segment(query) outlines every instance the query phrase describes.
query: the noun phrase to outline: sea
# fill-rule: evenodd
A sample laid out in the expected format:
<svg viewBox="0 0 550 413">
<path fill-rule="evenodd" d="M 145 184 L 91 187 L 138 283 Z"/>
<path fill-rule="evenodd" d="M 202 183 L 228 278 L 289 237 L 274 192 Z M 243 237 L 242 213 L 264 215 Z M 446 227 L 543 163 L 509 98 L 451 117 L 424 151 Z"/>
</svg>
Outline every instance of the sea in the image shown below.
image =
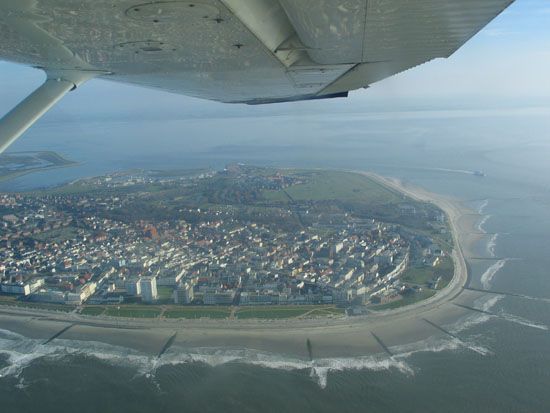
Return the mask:
<svg viewBox="0 0 550 413">
<path fill-rule="evenodd" d="M 209 168 L 219 169 L 232 162 L 283 167 L 332 168 L 373 171 L 458 199 L 475 211 L 480 238 L 475 254 L 483 259 L 470 260 L 471 287 L 513 294 L 480 294 L 474 305 L 499 316 L 475 313 L 444 327 L 472 345 L 463 347 L 450 337 L 436 337 L 417 343 L 392 348 L 393 357 L 381 355 L 308 361 L 246 349 L 208 348 L 191 352 L 173 347 L 159 359 L 119 347 L 59 339 L 47 345 L 0 328 L 0 412 L 420 412 L 550 412 L 550 204 L 550 106 L 525 106 L 496 109 L 349 110 L 345 112 L 289 111 L 267 114 L 170 119 L 142 118 L 139 122 L 108 119 L 81 120 L 68 126 L 61 121 L 46 122 L 30 131 L 12 150 L 56 150 L 79 165 L 26 175 L 0 184 L 0 191 L 19 191 L 51 186 L 82 178 L 133 168 L 156 169 Z M 473 175 L 473 170 L 485 173 L 484 177 Z"/>
</svg>

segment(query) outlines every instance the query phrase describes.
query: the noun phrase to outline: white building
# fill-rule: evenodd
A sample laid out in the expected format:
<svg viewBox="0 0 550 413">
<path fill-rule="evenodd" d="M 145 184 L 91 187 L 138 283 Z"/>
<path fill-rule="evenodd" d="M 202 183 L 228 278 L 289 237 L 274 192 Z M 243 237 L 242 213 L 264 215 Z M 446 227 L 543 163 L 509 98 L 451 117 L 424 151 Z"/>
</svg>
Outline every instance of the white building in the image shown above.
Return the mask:
<svg viewBox="0 0 550 413">
<path fill-rule="evenodd" d="M 1 286 L 1 290 L 3 293 L 10 294 L 28 295 L 31 293 L 29 285 L 21 282 L 19 283 L 3 283 Z"/>
<path fill-rule="evenodd" d="M 16 283 L 11 283 L 5 282 L 0 285 L 0 289 L 3 293 L 10 294 L 17 294 L 26 296 L 33 293 L 37 290 L 44 285 L 44 279 L 34 279 L 27 283 L 20 282 Z"/>
<path fill-rule="evenodd" d="M 141 290 L 142 302 L 152 302 L 156 300 L 158 296 L 156 278 L 154 277 L 142 277 L 139 282 Z"/>
<path fill-rule="evenodd" d="M 174 304 L 188 304 L 192 302 L 194 298 L 193 286 L 190 283 L 181 284 L 174 292 Z"/>
<path fill-rule="evenodd" d="M 125 288 L 127 292 L 128 295 L 136 296 L 140 296 L 141 294 L 141 287 L 140 280 L 139 278 L 135 278 L 133 279 L 129 279 L 125 281 Z"/>
<path fill-rule="evenodd" d="M 223 291 L 214 291 L 216 292 L 209 291 L 205 292 L 204 296 L 203 301 L 205 305 L 227 305 L 232 304 L 235 296 L 235 290 L 227 290 Z"/>
</svg>

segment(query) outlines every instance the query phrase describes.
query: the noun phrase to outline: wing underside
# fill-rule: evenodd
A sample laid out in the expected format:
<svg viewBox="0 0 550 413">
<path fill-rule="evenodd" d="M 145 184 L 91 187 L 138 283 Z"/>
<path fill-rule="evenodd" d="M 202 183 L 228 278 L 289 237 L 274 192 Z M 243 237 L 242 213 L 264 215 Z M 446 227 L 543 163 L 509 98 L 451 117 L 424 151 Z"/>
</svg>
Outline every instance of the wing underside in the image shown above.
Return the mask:
<svg viewBox="0 0 550 413">
<path fill-rule="evenodd" d="M 3 0 L 0 4 L 0 58 L 42 68 L 47 72 L 64 77 L 73 72 L 88 72 L 116 81 L 136 84 L 218 101 L 256 103 L 345 95 L 347 91 L 367 86 L 382 79 L 435 58 L 449 56 L 510 4 L 512 0 L 257 0 L 146 1 L 141 0 Z"/>
</svg>

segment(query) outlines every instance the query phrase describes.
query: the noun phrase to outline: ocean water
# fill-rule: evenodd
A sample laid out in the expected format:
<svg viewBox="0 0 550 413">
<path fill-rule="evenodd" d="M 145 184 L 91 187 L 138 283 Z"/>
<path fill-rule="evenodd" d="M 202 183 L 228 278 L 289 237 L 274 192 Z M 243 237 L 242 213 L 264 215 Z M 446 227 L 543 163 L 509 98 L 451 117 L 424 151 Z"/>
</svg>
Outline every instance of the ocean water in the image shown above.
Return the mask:
<svg viewBox="0 0 550 413">
<path fill-rule="evenodd" d="M 255 412 L 308 411 L 375 412 L 440 411 L 461 412 L 550 412 L 550 255 L 550 109 L 539 108 L 516 110 L 325 114 L 203 120 L 144 121 L 139 125 L 111 121 L 83 123 L 69 132 L 63 124 L 49 124 L 34 130 L 12 150 L 56 150 L 81 163 L 77 166 L 24 176 L 0 185 L 2 191 L 29 189 L 51 185 L 86 176 L 135 167 L 149 168 L 218 167 L 233 161 L 267 165 L 373 170 L 461 200 L 479 213 L 478 231 L 485 233 L 476 248 L 478 256 L 489 259 L 469 261 L 472 272 L 471 287 L 514 293 L 518 296 L 480 294 L 471 305 L 497 315 L 474 313 L 445 327 L 459 338 L 433 338 L 414 344 L 392 348 L 393 358 L 384 355 L 307 361 L 247 350 L 201 349 L 191 352 L 173 347 L 159 359 L 124 349 L 97 343 L 57 340 L 48 345 L 0 329 L 0 404 L 2 412 L 121 412 L 224 411 Z M 468 172 L 482 169 L 487 176 L 481 179 Z M 155 145 L 149 139 L 154 130 Z"/>
</svg>

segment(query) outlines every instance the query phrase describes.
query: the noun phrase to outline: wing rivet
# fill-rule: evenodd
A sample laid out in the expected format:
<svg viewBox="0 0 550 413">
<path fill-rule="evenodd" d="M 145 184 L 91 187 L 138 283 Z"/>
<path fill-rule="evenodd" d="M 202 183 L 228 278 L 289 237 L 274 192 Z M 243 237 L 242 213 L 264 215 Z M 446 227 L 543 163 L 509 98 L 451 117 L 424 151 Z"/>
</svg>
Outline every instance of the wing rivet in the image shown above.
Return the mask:
<svg viewBox="0 0 550 413">
<path fill-rule="evenodd" d="M 197 19 L 212 20 L 220 17 L 220 12 L 219 8 L 211 4 L 190 2 L 179 0 L 170 0 L 168 1 L 151 1 L 135 5 L 129 8 L 125 11 L 125 15 L 130 18 L 140 21 L 144 21 L 152 23 L 161 23 L 176 24 L 193 19 Z"/>
</svg>

